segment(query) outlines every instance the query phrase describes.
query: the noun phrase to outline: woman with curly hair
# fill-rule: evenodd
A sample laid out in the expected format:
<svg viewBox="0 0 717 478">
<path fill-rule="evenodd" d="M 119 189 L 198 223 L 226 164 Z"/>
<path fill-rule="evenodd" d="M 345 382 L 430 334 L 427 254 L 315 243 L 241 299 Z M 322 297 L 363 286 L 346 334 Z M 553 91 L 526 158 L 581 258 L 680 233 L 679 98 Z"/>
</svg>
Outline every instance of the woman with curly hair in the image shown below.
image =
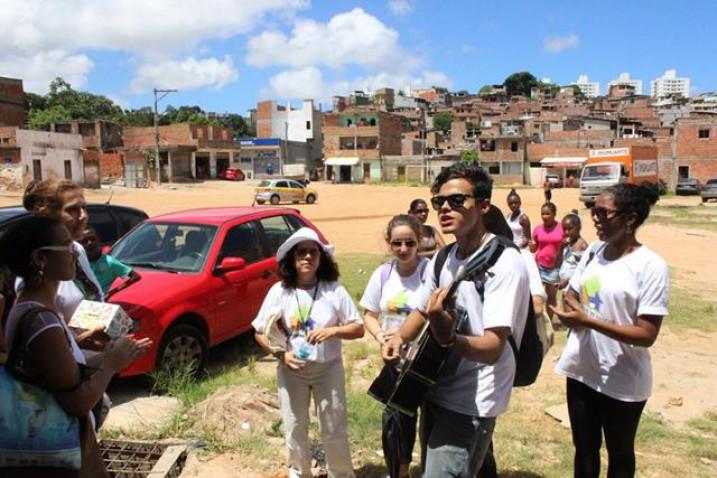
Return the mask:
<svg viewBox="0 0 717 478">
<path fill-rule="evenodd" d="M 278 359 L 278 391 L 288 453 L 289 477 L 311 477 L 311 444 L 308 437 L 310 396 L 314 399 L 330 477 L 354 477 L 348 440 L 344 369 L 341 352 L 341 341 L 362 338 L 364 331 L 362 320 L 347 290 L 338 282 L 339 270 L 332 256 L 333 247 L 322 243 L 315 231 L 309 228 L 300 228 L 279 247 L 276 257 L 281 281 L 270 289 L 258 314 L 252 323 L 258 344 Z M 273 314 L 280 314 L 279 325 L 287 334 L 288 344 L 287 350 L 276 351 L 265 336 L 267 324 Z"/>
</svg>

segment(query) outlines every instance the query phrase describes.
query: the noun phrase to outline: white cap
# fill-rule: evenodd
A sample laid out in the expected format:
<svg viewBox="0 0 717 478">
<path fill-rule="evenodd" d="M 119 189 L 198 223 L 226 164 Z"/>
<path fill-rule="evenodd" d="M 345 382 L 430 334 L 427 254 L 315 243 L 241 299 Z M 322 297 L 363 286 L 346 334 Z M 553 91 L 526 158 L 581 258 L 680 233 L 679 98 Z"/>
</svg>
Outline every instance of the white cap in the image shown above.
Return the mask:
<svg viewBox="0 0 717 478">
<path fill-rule="evenodd" d="M 327 254 L 332 255 L 334 251 L 334 246 L 322 243 L 317 233 L 313 229 L 306 227 L 302 227 L 289 237 L 278 249 L 276 255 L 277 262 L 281 261 L 293 247 L 302 242 L 307 241 L 312 241 L 317 243 Z"/>
</svg>

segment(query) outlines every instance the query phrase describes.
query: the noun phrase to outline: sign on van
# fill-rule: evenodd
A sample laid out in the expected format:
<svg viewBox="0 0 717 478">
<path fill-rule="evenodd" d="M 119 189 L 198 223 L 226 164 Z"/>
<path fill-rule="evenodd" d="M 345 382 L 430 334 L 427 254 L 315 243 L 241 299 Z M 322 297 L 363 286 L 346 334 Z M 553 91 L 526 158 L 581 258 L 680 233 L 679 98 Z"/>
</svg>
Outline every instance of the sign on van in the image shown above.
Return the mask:
<svg viewBox="0 0 717 478">
<path fill-rule="evenodd" d="M 608 157 L 625 156 L 629 155 L 629 148 L 626 147 L 622 148 L 614 148 L 591 150 L 589 152 L 589 157 L 594 158 Z"/>
<path fill-rule="evenodd" d="M 635 160 L 633 163 L 633 177 L 641 177 L 656 176 L 658 173 L 658 164 L 657 160 Z"/>
</svg>

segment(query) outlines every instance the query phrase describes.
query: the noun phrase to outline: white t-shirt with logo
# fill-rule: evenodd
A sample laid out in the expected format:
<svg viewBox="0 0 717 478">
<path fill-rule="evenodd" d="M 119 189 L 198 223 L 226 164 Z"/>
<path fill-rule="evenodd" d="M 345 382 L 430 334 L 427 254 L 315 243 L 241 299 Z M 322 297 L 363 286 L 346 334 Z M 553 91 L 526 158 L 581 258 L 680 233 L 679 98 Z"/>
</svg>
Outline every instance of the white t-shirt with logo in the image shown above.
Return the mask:
<svg viewBox="0 0 717 478">
<path fill-rule="evenodd" d="M 267 317 L 277 306 L 281 307 L 283 324 L 286 330 L 292 332 L 307 331 L 337 326 L 341 326 L 351 323 L 364 323 L 356 307 L 347 290 L 339 282 L 321 282 L 317 285 L 318 289 L 285 289 L 280 282 L 275 283 L 268 293 L 257 316 L 252 322 L 253 327 L 258 333 L 263 333 Z M 311 361 L 322 362 L 328 362 L 341 357 L 341 338 L 334 337 L 317 345 L 311 357 Z"/>
<path fill-rule="evenodd" d="M 374 271 L 369 280 L 363 295 L 360 301 L 360 305 L 369 311 L 380 314 L 384 331 L 390 331 L 398 328 L 412 310 L 411 301 L 422 285 L 428 270 L 428 259 L 421 258 L 417 268 L 410 276 L 403 277 L 398 273 L 397 260 L 382 265 Z M 389 271 L 382 285 L 382 275 L 387 274 L 383 271 L 388 267 Z"/>
<path fill-rule="evenodd" d="M 488 272 L 484 285 L 484 298 L 482 302 L 474 282 L 464 281 L 459 286 L 455 305 L 458 312 L 468 314 L 466 335 L 483 336 L 486 328 L 509 327 L 518 345 L 521 341 L 530 300 L 528 274 L 525 262 L 517 250 L 508 247 Z M 507 341 L 499 358 L 494 364 L 480 363 L 461 358 L 454 373 L 439 380 L 429 392 L 428 400 L 452 411 L 473 416 L 494 417 L 506 410 L 513 385 L 516 363 L 512 349 Z M 439 287 L 448 287 L 460 266 L 465 264 L 469 259 L 457 259 L 455 246 L 448 256 L 439 278 Z M 429 299 L 437 286 L 433 273 L 429 272 L 423 287 L 418 291 L 413 306 L 424 313 Z M 428 267 L 428 271 L 434 271 L 435 255 Z"/>
<path fill-rule="evenodd" d="M 605 260 L 603 248 L 591 246 L 582 258 L 570 282 L 570 288 L 578 292 L 585 311 L 592 316 L 618 325 L 629 326 L 635 325 L 637 317 L 643 315 L 664 316 L 668 315 L 669 273 L 667 264 L 655 253 L 644 245 L 629 254 L 614 261 Z M 650 396 L 652 385 L 652 368 L 648 348 L 623 343 L 591 329 L 571 330 L 564 350 L 556 367 L 558 373 L 581 382 L 593 389 L 615 399 L 630 402 L 644 401 Z M 590 251 L 596 251 L 590 261 Z"/>
</svg>

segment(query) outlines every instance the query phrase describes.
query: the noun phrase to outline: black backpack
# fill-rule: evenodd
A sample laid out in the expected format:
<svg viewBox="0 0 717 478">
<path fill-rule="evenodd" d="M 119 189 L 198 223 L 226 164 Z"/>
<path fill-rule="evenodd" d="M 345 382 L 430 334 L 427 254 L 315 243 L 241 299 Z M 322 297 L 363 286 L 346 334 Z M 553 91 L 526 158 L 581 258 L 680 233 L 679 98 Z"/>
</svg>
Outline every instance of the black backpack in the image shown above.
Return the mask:
<svg viewBox="0 0 717 478">
<path fill-rule="evenodd" d="M 528 289 L 528 311 L 523 336 L 519 347 L 512 335 L 508 336 L 508 341 L 513 351 L 516 361 L 516 371 L 513 386 L 520 387 L 530 385 L 534 383 L 541 368 L 544 354 L 543 345 L 538 335 L 535 312 L 533 308 L 532 297 Z M 442 270 L 449 254 L 457 243 L 452 243 L 439 250 L 434 265 L 434 277 L 437 285 Z M 488 267 L 492 267 L 506 248 L 518 248 L 511 240 L 497 234 L 493 239 L 501 245 L 488 260 Z M 483 284 L 476 287 L 482 302 L 484 294 Z"/>
</svg>

